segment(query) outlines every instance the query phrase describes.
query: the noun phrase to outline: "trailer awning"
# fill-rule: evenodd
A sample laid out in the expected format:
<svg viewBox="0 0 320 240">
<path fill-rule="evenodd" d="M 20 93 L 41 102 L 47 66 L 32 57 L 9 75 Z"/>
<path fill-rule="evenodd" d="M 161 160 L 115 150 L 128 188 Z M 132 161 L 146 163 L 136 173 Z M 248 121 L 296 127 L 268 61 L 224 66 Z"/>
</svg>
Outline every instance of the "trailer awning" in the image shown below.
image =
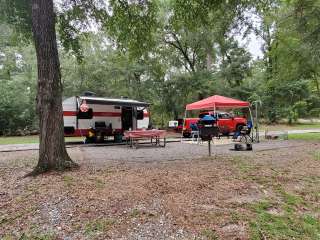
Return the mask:
<svg viewBox="0 0 320 240">
<path fill-rule="evenodd" d="M 221 108 L 219 109 L 228 108 L 236 108 L 249 107 L 250 103 L 249 102 L 241 101 L 239 100 L 226 97 L 217 95 L 215 95 L 205 99 L 189 104 L 186 106 L 186 110 L 211 110 Z"/>
<path fill-rule="evenodd" d="M 124 106 L 133 107 L 147 107 L 151 104 L 144 102 L 142 102 L 135 100 L 123 98 L 118 99 L 112 98 L 93 97 L 89 96 L 80 96 L 79 98 L 82 100 L 86 100 L 87 104 L 91 104 L 110 105 Z"/>
</svg>

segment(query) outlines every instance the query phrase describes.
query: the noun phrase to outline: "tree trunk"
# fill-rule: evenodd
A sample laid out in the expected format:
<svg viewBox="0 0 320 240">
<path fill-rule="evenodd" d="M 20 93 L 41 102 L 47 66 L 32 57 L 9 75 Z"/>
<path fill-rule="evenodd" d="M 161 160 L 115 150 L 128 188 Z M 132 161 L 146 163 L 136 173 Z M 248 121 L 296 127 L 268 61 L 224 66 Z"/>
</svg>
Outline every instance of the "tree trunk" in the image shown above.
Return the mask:
<svg viewBox="0 0 320 240">
<path fill-rule="evenodd" d="M 32 0 L 32 28 L 37 58 L 38 77 L 37 108 L 39 119 L 40 136 L 39 155 L 38 165 L 31 174 L 36 174 L 52 170 L 63 170 L 77 165 L 69 157 L 65 147 L 63 122 L 62 103 L 62 89 L 60 67 L 57 46 L 55 28 L 55 16 L 53 6 L 53 0 Z"/>
</svg>

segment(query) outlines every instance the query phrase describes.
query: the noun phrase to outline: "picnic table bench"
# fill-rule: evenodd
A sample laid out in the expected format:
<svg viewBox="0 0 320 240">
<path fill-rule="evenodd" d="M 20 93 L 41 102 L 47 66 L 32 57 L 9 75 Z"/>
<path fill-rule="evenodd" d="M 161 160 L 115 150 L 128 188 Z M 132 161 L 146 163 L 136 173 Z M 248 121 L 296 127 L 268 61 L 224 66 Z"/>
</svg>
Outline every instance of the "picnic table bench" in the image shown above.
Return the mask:
<svg viewBox="0 0 320 240">
<path fill-rule="evenodd" d="M 166 146 L 166 136 L 167 132 L 164 130 L 158 130 L 155 129 L 151 130 L 136 130 L 126 131 L 124 132 L 124 136 L 128 145 L 131 147 L 137 147 L 139 143 L 139 139 L 140 140 L 150 139 L 150 142 L 152 145 L 164 147 Z M 161 146 L 161 139 L 163 139 L 163 143 Z"/>
</svg>

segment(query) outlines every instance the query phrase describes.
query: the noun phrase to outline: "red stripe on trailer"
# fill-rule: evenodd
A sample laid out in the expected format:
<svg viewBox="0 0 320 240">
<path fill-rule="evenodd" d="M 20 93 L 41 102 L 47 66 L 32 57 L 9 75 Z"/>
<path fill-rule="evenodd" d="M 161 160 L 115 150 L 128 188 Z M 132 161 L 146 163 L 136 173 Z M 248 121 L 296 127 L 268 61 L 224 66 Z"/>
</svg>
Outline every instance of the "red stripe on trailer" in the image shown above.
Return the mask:
<svg viewBox="0 0 320 240">
<path fill-rule="evenodd" d="M 93 112 L 93 116 L 100 117 L 104 116 L 111 117 L 121 117 L 121 112 Z M 63 114 L 63 116 L 77 116 L 77 112 L 75 111 L 64 111 Z"/>
<path fill-rule="evenodd" d="M 82 137 L 82 136 L 84 137 L 88 135 L 88 131 L 91 129 L 75 129 L 74 133 L 72 134 L 63 134 L 67 137 Z M 116 132 L 120 132 L 120 133 L 124 131 L 121 129 L 113 129 L 113 133 Z"/>
<path fill-rule="evenodd" d="M 64 134 L 65 136 L 76 137 L 87 136 L 88 134 L 89 129 L 75 129 L 74 133 L 70 134 Z"/>
<path fill-rule="evenodd" d="M 63 111 L 63 116 L 76 116 L 77 114 L 77 112 L 73 111 Z"/>
<path fill-rule="evenodd" d="M 100 117 L 104 116 L 113 117 L 121 117 L 122 113 L 120 112 L 93 112 L 93 116 Z M 77 116 L 77 112 L 75 111 L 63 111 L 63 116 Z M 144 115 L 144 117 L 148 117 L 151 115 L 147 112 L 145 112 Z"/>
</svg>

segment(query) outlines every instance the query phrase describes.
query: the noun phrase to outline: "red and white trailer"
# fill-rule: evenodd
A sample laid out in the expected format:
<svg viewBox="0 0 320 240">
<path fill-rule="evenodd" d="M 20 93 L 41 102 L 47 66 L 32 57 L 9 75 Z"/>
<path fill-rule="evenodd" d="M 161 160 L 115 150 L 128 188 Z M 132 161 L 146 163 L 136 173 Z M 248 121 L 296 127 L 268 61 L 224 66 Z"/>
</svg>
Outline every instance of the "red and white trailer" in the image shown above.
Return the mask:
<svg viewBox="0 0 320 240">
<path fill-rule="evenodd" d="M 93 129 L 95 133 L 101 136 L 111 136 L 122 135 L 124 131 L 128 130 L 147 129 L 149 126 L 149 113 L 147 109 L 150 105 L 148 103 L 130 99 L 123 98 L 119 99 L 90 96 L 74 96 L 63 100 L 63 108 L 64 130 L 65 136 L 83 136 L 88 137 Z"/>
</svg>

